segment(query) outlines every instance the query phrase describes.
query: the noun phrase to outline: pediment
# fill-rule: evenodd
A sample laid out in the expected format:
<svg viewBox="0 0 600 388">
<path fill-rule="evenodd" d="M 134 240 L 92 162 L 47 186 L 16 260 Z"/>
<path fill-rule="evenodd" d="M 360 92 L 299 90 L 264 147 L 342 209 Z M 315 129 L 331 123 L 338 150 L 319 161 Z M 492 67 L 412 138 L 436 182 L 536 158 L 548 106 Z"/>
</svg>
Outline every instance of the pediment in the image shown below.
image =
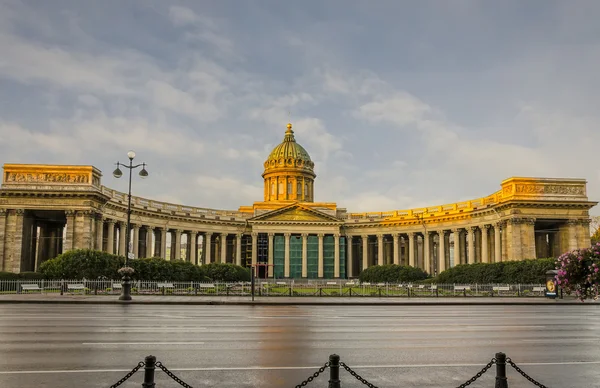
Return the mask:
<svg viewBox="0 0 600 388">
<path fill-rule="evenodd" d="M 334 222 L 339 223 L 343 222 L 343 221 L 324 213 L 299 205 L 293 205 L 286 207 L 262 214 L 251 219 L 248 221 L 286 222 L 325 222 L 330 223 Z"/>
</svg>

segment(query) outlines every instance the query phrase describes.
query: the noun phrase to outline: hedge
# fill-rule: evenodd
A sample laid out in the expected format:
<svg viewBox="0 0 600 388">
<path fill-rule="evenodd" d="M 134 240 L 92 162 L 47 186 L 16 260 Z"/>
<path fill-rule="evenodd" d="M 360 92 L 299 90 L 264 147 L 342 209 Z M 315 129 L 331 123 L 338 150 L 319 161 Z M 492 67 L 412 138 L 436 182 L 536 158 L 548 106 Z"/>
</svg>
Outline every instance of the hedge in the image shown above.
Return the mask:
<svg viewBox="0 0 600 388">
<path fill-rule="evenodd" d="M 136 270 L 132 279 L 170 281 L 246 281 L 250 279 L 250 274 L 247 269 L 233 264 L 216 263 L 200 266 L 182 260 L 170 261 L 159 258 L 144 258 L 129 261 L 129 265 Z M 99 278 L 116 279 L 120 278 L 117 271 L 123 266 L 125 261 L 124 257 L 98 251 L 82 249 L 80 250 L 71 250 L 43 263 L 39 269 L 40 276 L 49 279 L 95 279 Z"/>
<path fill-rule="evenodd" d="M 387 283 L 402 282 L 410 282 L 423 280 L 427 278 L 428 274 L 419 268 L 408 266 L 404 266 L 393 264 L 390 265 L 374 266 L 369 267 L 360 273 L 359 278 L 361 282 L 369 282 L 376 283 L 383 282 Z"/>
<path fill-rule="evenodd" d="M 496 283 L 511 284 L 541 284 L 545 283 L 545 276 L 546 271 L 555 269 L 555 258 L 544 258 L 519 261 L 513 261 L 487 264 L 487 263 L 464 264 L 456 266 L 440 273 L 436 278 L 432 279 L 433 283 L 447 284 L 451 283 L 474 284 L 492 284 Z"/>
</svg>

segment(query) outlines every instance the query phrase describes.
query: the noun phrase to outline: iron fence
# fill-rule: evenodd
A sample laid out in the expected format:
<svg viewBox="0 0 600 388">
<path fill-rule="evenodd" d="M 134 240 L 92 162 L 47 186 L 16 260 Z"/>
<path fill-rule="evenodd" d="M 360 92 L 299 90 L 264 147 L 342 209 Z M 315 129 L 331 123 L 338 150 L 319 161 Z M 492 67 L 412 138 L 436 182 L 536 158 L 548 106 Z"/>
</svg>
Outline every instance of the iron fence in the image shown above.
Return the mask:
<svg viewBox="0 0 600 388">
<path fill-rule="evenodd" d="M 400 283 L 362 283 L 344 280 L 264 280 L 260 279 L 255 282 L 254 291 L 255 296 L 288 296 L 301 297 L 308 296 L 331 297 L 497 297 L 544 297 L 545 286 L 540 284 L 434 284 Z M 118 295 L 121 291 L 121 280 L 99 279 L 73 279 L 69 280 L 0 280 L 0 294 L 33 293 L 45 294 L 58 293 L 105 295 Z M 252 284 L 248 282 L 189 282 L 132 280 L 132 294 L 145 295 L 190 295 L 213 296 L 248 296 L 252 294 Z"/>
<path fill-rule="evenodd" d="M 505 353 L 499 352 L 479 371 L 472 377 L 456 388 L 465 388 L 473 383 L 490 370 L 496 364 L 495 388 L 509 388 L 506 368 L 507 364 L 514 368 L 518 373 L 534 385 L 541 388 L 546 388 L 548 387 L 532 378 L 519 367 L 509 358 L 507 358 Z M 327 362 L 304 380 L 294 387 L 297 388 L 305 387 L 312 382 L 329 368 L 329 373 L 328 388 L 341 388 L 340 370 L 343 369 L 356 379 L 366 386 L 372 388 L 379 388 L 364 378 L 349 366 L 340 360 L 340 355 L 332 354 Z M 155 372 L 157 368 L 161 370 L 180 385 L 186 388 L 193 388 L 191 385 L 183 381 L 170 370 L 161 362 L 156 360 L 155 356 L 146 356 L 144 361 L 140 361 L 133 369 L 109 388 L 115 388 L 121 385 L 129 379 L 139 370 L 144 367 L 144 376 L 142 388 L 148 388 L 155 387 Z"/>
</svg>

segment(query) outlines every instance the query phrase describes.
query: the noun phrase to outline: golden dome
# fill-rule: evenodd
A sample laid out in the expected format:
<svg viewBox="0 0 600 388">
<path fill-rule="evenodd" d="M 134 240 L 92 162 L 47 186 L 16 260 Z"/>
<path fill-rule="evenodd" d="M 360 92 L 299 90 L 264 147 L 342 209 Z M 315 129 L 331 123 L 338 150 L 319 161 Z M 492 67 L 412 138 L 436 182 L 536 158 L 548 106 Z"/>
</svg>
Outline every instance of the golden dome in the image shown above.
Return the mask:
<svg viewBox="0 0 600 388">
<path fill-rule="evenodd" d="M 292 124 L 288 123 L 283 142 L 274 148 L 267 159 L 264 164 L 265 169 L 276 168 L 298 168 L 313 171 L 314 165 L 308 153 L 301 145 L 296 142 L 292 128 Z"/>
</svg>

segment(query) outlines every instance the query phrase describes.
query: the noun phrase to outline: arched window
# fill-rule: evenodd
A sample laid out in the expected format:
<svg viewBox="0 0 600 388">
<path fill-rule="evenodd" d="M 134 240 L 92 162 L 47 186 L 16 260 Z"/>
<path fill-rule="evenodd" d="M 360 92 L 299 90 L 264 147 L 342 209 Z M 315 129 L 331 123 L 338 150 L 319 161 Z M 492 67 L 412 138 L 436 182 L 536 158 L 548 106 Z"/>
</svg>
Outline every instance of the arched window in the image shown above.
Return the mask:
<svg viewBox="0 0 600 388">
<path fill-rule="evenodd" d="M 279 182 L 278 190 L 278 194 L 280 195 L 283 194 L 284 190 L 283 191 L 284 187 L 284 186 L 283 182 Z"/>
<path fill-rule="evenodd" d="M 286 198 L 290 199 L 292 195 L 292 182 L 288 182 L 287 187 L 287 191 L 286 195 L 287 194 Z"/>
<path fill-rule="evenodd" d="M 309 188 L 308 183 L 305 183 L 305 187 L 304 190 L 305 188 L 304 195 L 305 199 L 309 199 L 310 197 Z"/>
<path fill-rule="evenodd" d="M 271 195 L 275 195 L 275 184 L 273 183 L 271 183 Z"/>
</svg>

